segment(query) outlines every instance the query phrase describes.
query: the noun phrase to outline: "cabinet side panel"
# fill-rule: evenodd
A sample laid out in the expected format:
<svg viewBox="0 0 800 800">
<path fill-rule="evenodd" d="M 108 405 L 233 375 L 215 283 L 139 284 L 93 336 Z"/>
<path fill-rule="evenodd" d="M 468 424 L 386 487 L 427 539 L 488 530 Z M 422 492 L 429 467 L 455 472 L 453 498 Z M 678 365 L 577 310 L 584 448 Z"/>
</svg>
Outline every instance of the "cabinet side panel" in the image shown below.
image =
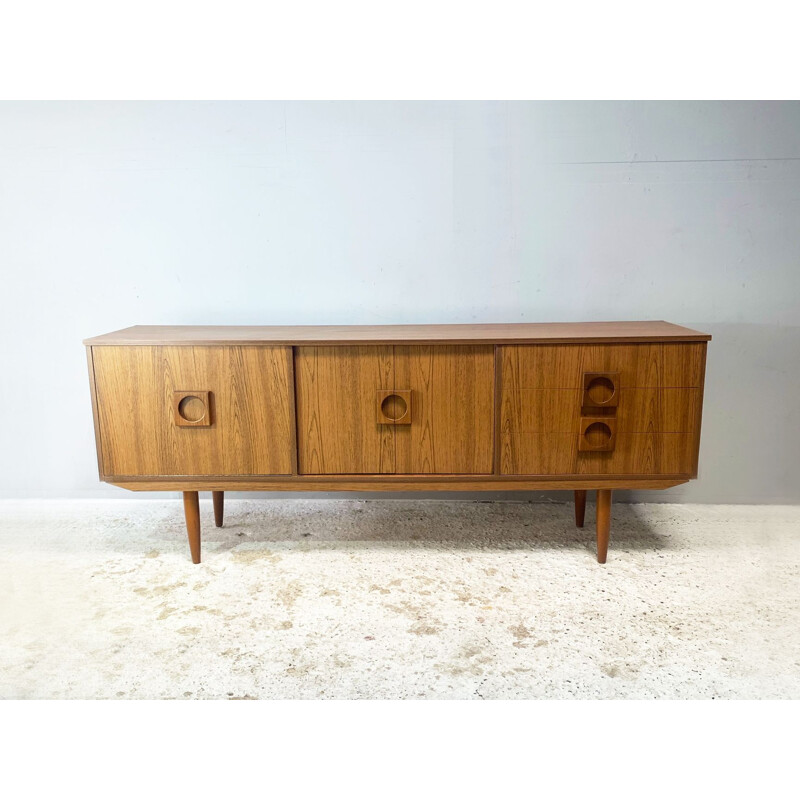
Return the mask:
<svg viewBox="0 0 800 800">
<path fill-rule="evenodd" d="M 694 437 L 692 449 L 692 464 L 690 473 L 692 478 L 696 478 L 698 474 L 699 460 L 699 454 L 702 420 L 702 414 L 704 394 L 707 348 L 707 342 L 697 345 L 699 354 L 697 372 L 699 376 L 699 390 L 696 404 L 694 410 L 695 414 L 694 421 Z"/>
<path fill-rule="evenodd" d="M 389 346 L 364 346 L 296 347 L 295 366 L 298 455 L 299 474 L 385 474 L 395 472 L 394 426 L 377 423 L 377 390 L 394 388 L 393 347 Z"/>
<path fill-rule="evenodd" d="M 102 481 L 104 474 L 103 459 L 102 450 L 100 425 L 96 392 L 95 371 L 94 365 L 93 350 L 92 346 L 87 346 L 86 348 L 92 410 L 98 470 L 98 475 Z"/>
</svg>

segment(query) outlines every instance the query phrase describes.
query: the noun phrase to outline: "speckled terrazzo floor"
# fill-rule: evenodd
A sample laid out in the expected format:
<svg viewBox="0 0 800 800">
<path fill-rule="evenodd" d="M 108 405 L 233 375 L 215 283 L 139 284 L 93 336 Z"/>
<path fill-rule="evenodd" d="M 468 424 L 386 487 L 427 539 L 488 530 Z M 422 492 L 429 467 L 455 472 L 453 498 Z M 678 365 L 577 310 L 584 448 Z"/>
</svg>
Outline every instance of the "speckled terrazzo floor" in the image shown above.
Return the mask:
<svg viewBox="0 0 800 800">
<path fill-rule="evenodd" d="M 215 529 L 209 499 L 202 500 L 204 563 L 194 566 L 189 560 L 180 500 L 6 501 L 0 503 L 0 698 L 800 698 L 800 507 L 734 506 L 615 505 L 608 564 L 594 562 L 593 507 L 587 508 L 587 528 L 575 529 L 570 504 L 387 500 L 228 500 L 225 529 Z"/>
</svg>

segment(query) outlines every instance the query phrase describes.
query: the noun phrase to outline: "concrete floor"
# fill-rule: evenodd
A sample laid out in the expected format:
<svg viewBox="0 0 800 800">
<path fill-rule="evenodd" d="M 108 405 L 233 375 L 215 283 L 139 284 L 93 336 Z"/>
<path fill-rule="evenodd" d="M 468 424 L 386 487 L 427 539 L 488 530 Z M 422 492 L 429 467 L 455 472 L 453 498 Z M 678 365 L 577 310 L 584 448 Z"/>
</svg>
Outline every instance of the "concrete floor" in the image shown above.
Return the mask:
<svg viewBox="0 0 800 800">
<path fill-rule="evenodd" d="M 228 500 L 225 529 L 214 528 L 209 500 L 203 500 L 204 563 L 190 564 L 180 501 L 5 501 L 0 504 L 0 698 L 800 698 L 800 507 L 615 505 L 608 564 L 600 567 L 594 560 L 593 507 L 587 508 L 587 529 L 574 528 L 571 505 L 390 500 Z"/>
</svg>

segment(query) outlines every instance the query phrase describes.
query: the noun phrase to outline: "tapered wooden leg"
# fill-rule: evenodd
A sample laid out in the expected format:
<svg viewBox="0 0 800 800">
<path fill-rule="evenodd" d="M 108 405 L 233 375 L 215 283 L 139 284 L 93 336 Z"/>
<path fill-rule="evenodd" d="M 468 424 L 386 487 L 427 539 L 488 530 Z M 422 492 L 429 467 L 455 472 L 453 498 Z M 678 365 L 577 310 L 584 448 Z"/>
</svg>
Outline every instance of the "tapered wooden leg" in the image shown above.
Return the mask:
<svg viewBox="0 0 800 800">
<path fill-rule="evenodd" d="M 597 561 L 602 564 L 606 562 L 610 531 L 612 490 L 608 489 L 598 489 L 596 501 L 596 524 L 597 546 Z"/>
<path fill-rule="evenodd" d="M 223 527 L 223 521 L 224 497 L 224 491 L 213 491 L 212 493 L 214 513 L 215 523 L 217 527 Z"/>
<path fill-rule="evenodd" d="M 584 527 L 586 500 L 587 493 L 586 490 L 575 490 L 574 493 L 575 517 L 576 526 L 581 528 Z"/>
<path fill-rule="evenodd" d="M 183 495 L 184 506 L 186 523 L 192 562 L 196 564 L 200 563 L 201 559 L 201 533 L 199 507 L 199 499 L 197 491 L 185 491 Z"/>
</svg>

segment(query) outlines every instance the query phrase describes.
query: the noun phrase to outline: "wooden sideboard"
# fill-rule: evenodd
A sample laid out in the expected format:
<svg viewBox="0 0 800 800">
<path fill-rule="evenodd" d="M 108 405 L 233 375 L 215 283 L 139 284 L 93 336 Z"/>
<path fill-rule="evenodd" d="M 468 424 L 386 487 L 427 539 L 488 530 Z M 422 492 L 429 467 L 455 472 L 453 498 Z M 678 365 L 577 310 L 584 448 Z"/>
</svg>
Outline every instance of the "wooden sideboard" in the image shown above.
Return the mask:
<svg viewBox="0 0 800 800">
<path fill-rule="evenodd" d="M 86 340 L 100 480 L 133 490 L 182 491 L 192 560 L 200 563 L 199 490 L 212 491 L 216 525 L 222 526 L 224 490 L 378 490 L 574 490 L 576 525 L 583 526 L 587 490 L 597 490 L 597 559 L 606 562 L 613 489 L 661 489 L 684 483 L 697 475 L 706 352 L 709 335 L 662 321 L 632 322 L 377 326 L 137 326 Z"/>
</svg>

